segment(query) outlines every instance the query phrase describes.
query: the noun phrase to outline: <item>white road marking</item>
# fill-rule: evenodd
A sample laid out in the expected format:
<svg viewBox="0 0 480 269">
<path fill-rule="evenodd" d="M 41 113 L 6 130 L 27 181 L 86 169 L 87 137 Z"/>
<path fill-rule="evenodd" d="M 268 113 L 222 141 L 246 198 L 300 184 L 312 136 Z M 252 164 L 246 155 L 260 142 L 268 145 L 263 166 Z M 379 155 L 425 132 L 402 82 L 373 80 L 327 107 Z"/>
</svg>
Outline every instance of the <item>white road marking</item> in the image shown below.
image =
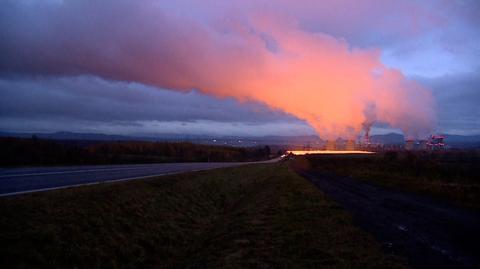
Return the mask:
<svg viewBox="0 0 480 269">
<path fill-rule="evenodd" d="M 280 161 L 282 157 L 277 158 L 265 161 L 251 162 L 243 162 L 221 163 L 209 163 L 213 166 L 197 169 L 187 170 L 179 170 L 170 172 L 166 172 L 152 175 L 141 176 L 125 178 L 114 179 L 69 185 L 52 187 L 14 192 L 0 194 L 0 197 L 17 195 L 38 192 L 69 188 L 92 185 L 125 181 L 163 176 L 167 175 L 202 171 L 223 168 L 252 164 L 273 163 Z M 110 171 L 133 170 L 143 169 L 151 165 L 144 165 L 137 167 L 128 166 L 130 167 L 93 169 L 66 171 L 20 174 L 0 175 L 0 178 L 22 177 L 29 176 L 55 175 L 58 174 L 83 173 L 87 172 Z M 180 168 L 185 168 L 185 165 L 198 164 L 206 164 L 204 163 L 175 163 L 176 165 L 181 164 L 186 164 Z M 168 163 L 164 164 L 168 166 Z"/>
<path fill-rule="evenodd" d="M 132 170 L 139 169 L 144 169 L 144 167 L 133 168 L 129 167 L 127 168 L 115 168 L 95 169 L 74 170 L 61 171 L 55 172 L 45 172 L 37 173 L 17 174 L 12 174 L 0 175 L 0 178 L 11 177 L 17 177 L 32 176 L 53 175 L 59 174 L 78 173 L 92 172 L 103 171 L 114 171 L 129 170 L 134 169 Z"/>
<path fill-rule="evenodd" d="M 62 189 L 84 186 L 94 185 L 106 183 L 110 183 L 126 181 L 140 179 L 144 179 L 153 177 L 157 177 L 176 174 L 191 172 L 197 172 L 201 171 L 217 169 L 218 168 L 204 168 L 206 169 L 186 170 L 172 172 L 168 172 L 159 174 L 143 176 L 125 178 L 117 179 L 106 180 L 93 182 L 62 186 L 45 188 L 31 190 L 14 192 L 0 194 L 0 197 L 17 195 L 30 193 L 46 191 Z"/>
</svg>

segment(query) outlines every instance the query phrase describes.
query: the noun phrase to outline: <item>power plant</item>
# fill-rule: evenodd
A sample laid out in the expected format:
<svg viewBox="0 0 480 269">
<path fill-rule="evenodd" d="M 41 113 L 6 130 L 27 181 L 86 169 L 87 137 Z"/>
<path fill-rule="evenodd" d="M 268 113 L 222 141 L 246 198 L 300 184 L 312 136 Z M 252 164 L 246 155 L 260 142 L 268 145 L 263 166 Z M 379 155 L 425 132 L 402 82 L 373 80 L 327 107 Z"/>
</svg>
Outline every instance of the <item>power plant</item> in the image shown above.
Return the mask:
<svg viewBox="0 0 480 269">
<path fill-rule="evenodd" d="M 289 148 L 292 150 L 313 151 L 325 150 L 328 151 L 370 151 L 377 152 L 391 150 L 399 151 L 403 150 L 410 151 L 435 151 L 446 150 L 447 148 L 444 135 L 431 135 L 423 139 L 419 139 L 407 138 L 405 141 L 402 135 L 398 134 L 386 138 L 381 136 L 375 136 L 371 137 L 367 131 L 356 139 L 341 139 L 323 140 L 318 138 L 302 142 L 296 145 L 289 144 Z"/>
<path fill-rule="evenodd" d="M 407 150 L 413 151 L 414 150 L 445 150 L 446 146 L 444 142 L 445 136 L 439 135 L 431 135 L 428 139 L 420 140 L 408 139 L 405 141 L 405 145 L 404 149 Z"/>
<path fill-rule="evenodd" d="M 439 135 L 432 135 L 429 140 L 427 144 L 428 149 L 431 150 L 445 150 L 445 146 L 446 146 L 444 142 L 445 136 Z"/>
</svg>

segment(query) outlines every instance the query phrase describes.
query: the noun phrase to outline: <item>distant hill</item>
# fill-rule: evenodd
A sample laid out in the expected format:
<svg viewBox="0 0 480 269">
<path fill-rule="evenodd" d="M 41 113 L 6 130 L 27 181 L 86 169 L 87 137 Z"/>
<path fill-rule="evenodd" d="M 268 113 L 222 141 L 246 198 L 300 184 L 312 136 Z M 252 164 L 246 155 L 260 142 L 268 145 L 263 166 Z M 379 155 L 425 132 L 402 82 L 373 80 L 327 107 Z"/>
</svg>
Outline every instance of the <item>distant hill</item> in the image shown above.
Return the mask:
<svg viewBox="0 0 480 269">
<path fill-rule="evenodd" d="M 9 137 L 26 138 L 30 138 L 34 136 L 41 139 L 62 140 L 81 140 L 104 141 L 129 141 L 133 140 L 138 141 L 155 141 L 160 139 L 148 137 L 125 136 L 121 135 L 112 135 L 97 133 L 85 133 L 65 132 L 43 133 L 16 133 L 0 132 L 0 137 Z"/>
<path fill-rule="evenodd" d="M 371 140 L 373 143 L 386 144 L 403 144 L 405 143 L 405 139 L 403 135 L 402 134 L 392 133 L 388 133 L 390 134 L 377 135 L 373 135 L 371 136 Z"/>
<path fill-rule="evenodd" d="M 94 133 L 54 132 L 56 133 L 16 133 L 0 132 L 0 137 L 31 138 L 33 135 L 40 139 L 62 140 L 75 141 L 146 141 L 153 142 L 157 141 L 174 142 L 190 142 L 199 144 L 220 145 L 225 145 L 241 147 L 248 147 L 262 145 L 301 145 L 318 143 L 319 139 L 316 135 L 298 136 L 270 136 L 256 137 L 234 136 L 219 136 L 197 135 L 162 134 L 154 136 L 135 136 L 113 135 Z"/>
<path fill-rule="evenodd" d="M 30 138 L 34 135 L 41 139 L 63 140 L 74 141 L 148 141 L 152 142 L 157 141 L 190 142 L 199 144 L 220 145 L 226 145 L 240 147 L 248 147 L 262 145 L 280 145 L 301 147 L 318 145 L 326 142 L 315 135 L 295 136 L 264 136 L 260 137 L 248 136 L 220 136 L 198 135 L 162 134 L 154 136 L 135 136 L 113 135 L 94 133 L 54 132 L 56 133 L 16 133 L 0 132 L 0 137 L 9 137 Z M 453 148 L 480 148 L 480 135 L 474 135 L 470 136 L 458 135 L 444 134 L 446 138 L 445 141 L 448 147 Z M 406 142 L 403 134 L 393 133 L 388 134 L 376 135 L 371 135 L 371 141 L 375 143 L 391 145 L 402 145 Z"/>
<path fill-rule="evenodd" d="M 445 144 L 451 148 L 480 148 L 480 135 L 467 136 L 459 135 L 453 135 L 445 134 Z"/>
<path fill-rule="evenodd" d="M 480 148 L 480 135 L 473 135 L 469 136 L 448 134 L 443 134 L 445 137 L 445 142 L 448 148 Z M 394 133 L 388 133 L 390 134 L 378 135 L 373 135 L 370 140 L 375 143 L 386 144 L 404 144 L 405 139 L 403 135 Z"/>
</svg>

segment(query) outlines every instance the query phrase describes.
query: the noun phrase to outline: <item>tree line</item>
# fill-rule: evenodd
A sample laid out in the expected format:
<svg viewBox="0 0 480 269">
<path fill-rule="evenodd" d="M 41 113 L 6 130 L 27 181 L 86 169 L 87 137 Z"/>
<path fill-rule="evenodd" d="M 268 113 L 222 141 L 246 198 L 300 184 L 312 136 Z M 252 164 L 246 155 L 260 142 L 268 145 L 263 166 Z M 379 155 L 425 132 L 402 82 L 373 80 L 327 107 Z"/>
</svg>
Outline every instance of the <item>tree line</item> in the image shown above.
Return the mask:
<svg viewBox="0 0 480 269">
<path fill-rule="evenodd" d="M 126 141 L 62 141 L 33 138 L 8 138 L 0 138 L 0 165 L 5 166 L 40 165 L 69 165 L 104 164 L 149 163 L 176 162 L 218 162 L 251 161 L 266 159 L 271 155 L 269 146 L 245 148 L 196 144 L 188 142 L 160 142 Z"/>
</svg>

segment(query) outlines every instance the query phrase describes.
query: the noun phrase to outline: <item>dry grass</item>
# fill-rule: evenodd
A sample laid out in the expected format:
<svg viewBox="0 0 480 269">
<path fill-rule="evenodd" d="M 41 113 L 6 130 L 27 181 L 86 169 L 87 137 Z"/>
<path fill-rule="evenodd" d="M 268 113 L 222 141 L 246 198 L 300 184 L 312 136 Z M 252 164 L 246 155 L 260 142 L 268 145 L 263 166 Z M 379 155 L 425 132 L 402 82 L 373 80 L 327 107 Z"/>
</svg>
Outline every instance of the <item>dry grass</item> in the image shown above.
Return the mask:
<svg viewBox="0 0 480 269">
<path fill-rule="evenodd" d="M 311 184 L 291 171 L 286 164 L 256 165 L 169 176 L 156 179 L 76 188 L 0 199 L 1 260 L 4 268 L 143 268 L 147 267 L 166 268 L 404 268 L 402 264 L 394 257 L 384 255 L 372 237 L 354 226 L 348 214 L 327 198 Z"/>
<path fill-rule="evenodd" d="M 373 155 L 354 156 L 350 155 L 338 156 L 327 156 L 313 155 L 296 158 L 296 165 L 304 169 L 318 169 L 322 171 L 332 172 L 342 175 L 372 181 L 385 186 L 395 187 L 404 190 L 424 194 L 451 201 L 460 205 L 480 209 L 480 156 L 478 151 L 452 151 L 450 152 L 389 152 Z"/>
</svg>

